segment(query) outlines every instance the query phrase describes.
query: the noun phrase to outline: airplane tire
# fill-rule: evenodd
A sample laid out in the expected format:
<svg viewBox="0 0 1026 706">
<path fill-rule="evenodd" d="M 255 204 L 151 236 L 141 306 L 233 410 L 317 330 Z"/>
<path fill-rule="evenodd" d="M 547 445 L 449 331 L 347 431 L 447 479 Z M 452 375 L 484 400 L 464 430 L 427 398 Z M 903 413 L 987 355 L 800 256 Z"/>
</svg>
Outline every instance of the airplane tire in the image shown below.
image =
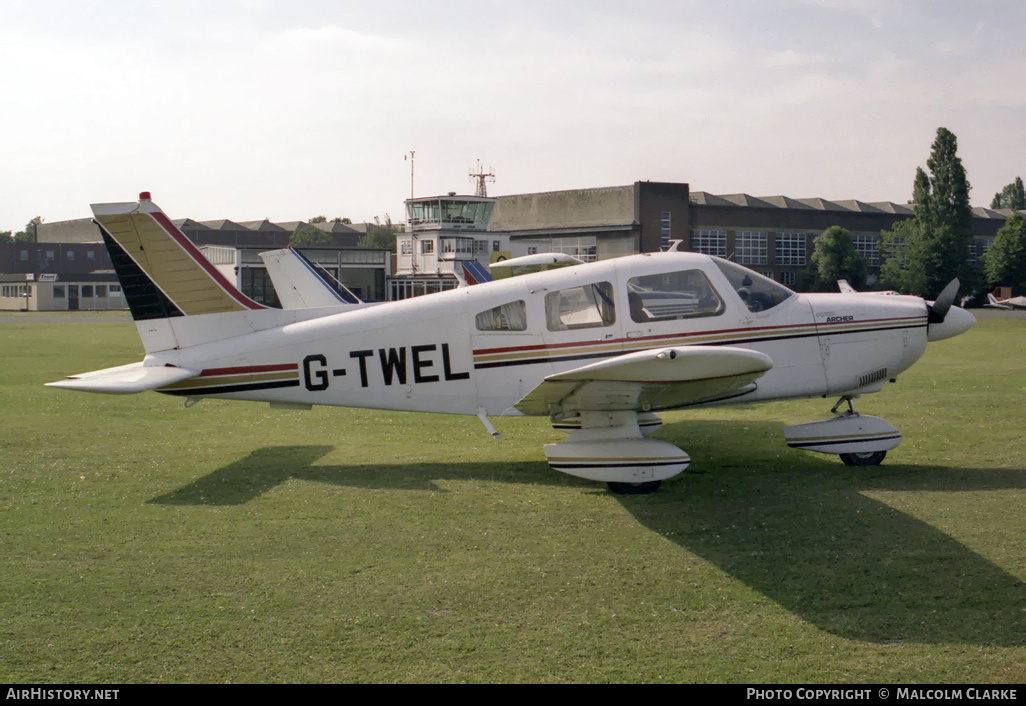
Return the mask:
<svg viewBox="0 0 1026 706">
<path fill-rule="evenodd" d="M 883 461 L 886 455 L 887 451 L 878 451 L 876 452 L 854 453 L 843 453 L 839 455 L 841 459 L 847 466 L 865 466 L 880 465 Z"/>
<path fill-rule="evenodd" d="M 651 481 L 638 483 L 622 482 L 611 482 L 607 483 L 610 491 L 616 494 L 623 495 L 646 494 L 654 492 L 659 488 L 661 481 Z"/>
</svg>

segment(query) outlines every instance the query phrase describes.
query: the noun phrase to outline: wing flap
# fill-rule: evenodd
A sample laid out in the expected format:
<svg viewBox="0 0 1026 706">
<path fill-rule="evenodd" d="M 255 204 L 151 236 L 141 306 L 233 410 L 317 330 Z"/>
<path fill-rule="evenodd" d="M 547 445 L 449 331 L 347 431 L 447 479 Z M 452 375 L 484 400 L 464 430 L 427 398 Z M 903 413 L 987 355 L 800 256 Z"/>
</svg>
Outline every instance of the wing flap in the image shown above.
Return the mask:
<svg viewBox="0 0 1026 706">
<path fill-rule="evenodd" d="M 514 405 L 525 415 L 541 415 L 582 411 L 645 411 L 674 408 L 737 396 L 756 389 L 753 381 L 772 368 L 772 360 L 764 354 L 747 349 L 722 346 L 689 346 L 642 351 L 623 355 L 550 376 Z"/>
<path fill-rule="evenodd" d="M 201 371 L 171 366 L 146 366 L 141 362 L 69 376 L 66 380 L 47 383 L 48 386 L 79 391 L 107 394 L 132 394 L 154 389 L 176 382 L 199 376 Z"/>
</svg>

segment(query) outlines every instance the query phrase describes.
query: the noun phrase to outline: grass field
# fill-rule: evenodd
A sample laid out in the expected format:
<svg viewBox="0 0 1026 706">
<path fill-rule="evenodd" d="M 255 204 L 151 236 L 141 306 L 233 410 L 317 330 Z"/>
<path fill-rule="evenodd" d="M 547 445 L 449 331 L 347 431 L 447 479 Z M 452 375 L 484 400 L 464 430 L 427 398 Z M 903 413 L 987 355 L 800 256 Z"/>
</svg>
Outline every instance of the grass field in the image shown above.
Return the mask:
<svg viewBox="0 0 1026 706">
<path fill-rule="evenodd" d="M 826 418 L 833 399 L 668 413 L 658 437 L 680 444 L 694 459 L 689 469 L 651 496 L 619 496 L 548 469 L 541 444 L 562 438 L 541 419 L 493 419 L 503 438 L 491 439 L 477 419 L 354 410 L 270 411 L 265 404 L 207 401 L 185 410 L 180 400 L 152 393 L 123 397 L 77 394 L 41 386 L 69 374 L 138 360 L 141 347 L 128 317 L 59 316 L 43 320 L 1 316 L 0 425 L 0 681 L 20 683 L 261 682 L 921 682 L 1026 682 L 1026 473 L 1024 419 L 1026 317 L 984 318 L 962 337 L 931 345 L 923 361 L 882 393 L 859 400 L 859 411 L 884 417 L 903 430 L 904 441 L 879 468 L 848 468 L 833 457 L 787 449 L 781 426 Z"/>
</svg>

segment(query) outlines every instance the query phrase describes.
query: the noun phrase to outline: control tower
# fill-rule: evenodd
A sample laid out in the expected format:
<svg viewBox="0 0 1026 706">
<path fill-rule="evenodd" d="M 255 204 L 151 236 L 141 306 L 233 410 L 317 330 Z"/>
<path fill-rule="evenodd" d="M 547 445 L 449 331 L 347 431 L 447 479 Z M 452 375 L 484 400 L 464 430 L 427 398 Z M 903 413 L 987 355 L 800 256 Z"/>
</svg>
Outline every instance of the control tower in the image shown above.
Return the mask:
<svg viewBox="0 0 1026 706">
<path fill-rule="evenodd" d="M 405 201 L 408 230 L 397 237 L 397 251 L 396 276 L 393 280 L 393 298 L 402 298 L 454 288 L 463 283 L 475 284 L 492 279 L 487 268 L 493 248 L 487 228 L 495 202 L 494 198 L 475 196 L 458 196 L 454 191 L 444 196 L 412 198 Z"/>
</svg>

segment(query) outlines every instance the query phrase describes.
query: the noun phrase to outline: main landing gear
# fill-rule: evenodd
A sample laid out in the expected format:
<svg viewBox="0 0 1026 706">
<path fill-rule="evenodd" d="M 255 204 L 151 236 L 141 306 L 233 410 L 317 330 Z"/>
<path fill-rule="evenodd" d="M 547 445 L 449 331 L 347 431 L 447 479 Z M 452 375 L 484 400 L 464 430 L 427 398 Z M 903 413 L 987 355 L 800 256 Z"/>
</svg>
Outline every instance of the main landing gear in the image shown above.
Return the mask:
<svg viewBox="0 0 1026 706">
<path fill-rule="evenodd" d="M 606 483 L 611 492 L 618 494 L 645 494 L 654 492 L 664 480 L 681 473 L 691 461 L 688 455 L 676 446 L 667 442 L 648 438 L 645 432 L 661 423 L 657 415 L 630 411 L 582 412 L 574 417 L 554 419 L 554 426 L 570 431 L 567 441 L 545 445 L 546 458 L 553 469 L 578 477 Z"/>
<path fill-rule="evenodd" d="M 842 461 L 849 466 L 865 466 L 880 465 L 883 461 L 886 455 L 887 451 L 857 453 L 843 453 L 839 454 Z"/>
<path fill-rule="evenodd" d="M 785 427 L 784 434 L 789 447 L 839 455 L 843 463 L 849 466 L 864 466 L 879 465 L 884 460 L 887 451 L 898 446 L 901 441 L 901 434 L 895 427 L 885 420 L 873 416 L 861 415 L 855 411 L 851 395 L 841 397 L 831 410 L 835 418 L 822 421 Z M 839 408 L 846 403 L 847 411 L 839 412 Z"/>
<path fill-rule="evenodd" d="M 653 493 L 661 486 L 661 480 L 636 483 L 620 482 L 608 482 L 607 486 L 611 492 L 621 495 L 633 495 Z"/>
</svg>

